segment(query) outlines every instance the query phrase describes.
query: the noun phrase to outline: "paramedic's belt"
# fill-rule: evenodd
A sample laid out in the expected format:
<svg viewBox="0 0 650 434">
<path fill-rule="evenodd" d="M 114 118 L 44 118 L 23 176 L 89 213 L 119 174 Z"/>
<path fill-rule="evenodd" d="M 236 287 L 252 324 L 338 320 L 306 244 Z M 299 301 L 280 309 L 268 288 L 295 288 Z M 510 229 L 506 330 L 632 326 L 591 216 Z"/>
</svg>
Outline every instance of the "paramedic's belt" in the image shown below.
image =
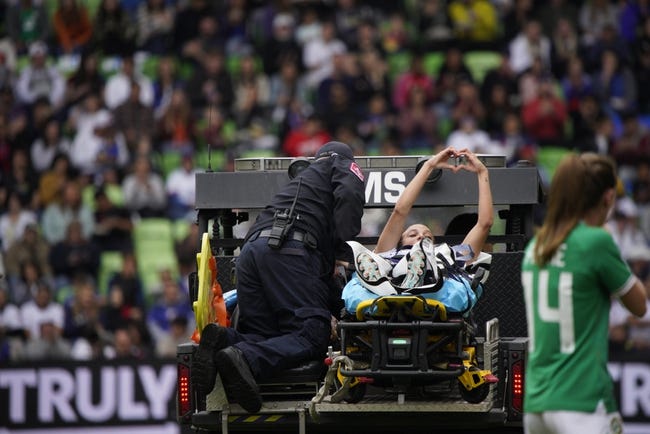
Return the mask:
<svg viewBox="0 0 650 434">
<path fill-rule="evenodd" d="M 287 237 L 287 239 L 302 242 L 308 247 L 315 249 L 317 246 L 317 239 L 311 234 L 307 232 L 302 232 L 297 230 L 293 230 Z M 271 234 L 271 229 L 266 229 L 261 231 L 260 231 L 257 237 L 262 238 L 268 238 Z"/>
</svg>

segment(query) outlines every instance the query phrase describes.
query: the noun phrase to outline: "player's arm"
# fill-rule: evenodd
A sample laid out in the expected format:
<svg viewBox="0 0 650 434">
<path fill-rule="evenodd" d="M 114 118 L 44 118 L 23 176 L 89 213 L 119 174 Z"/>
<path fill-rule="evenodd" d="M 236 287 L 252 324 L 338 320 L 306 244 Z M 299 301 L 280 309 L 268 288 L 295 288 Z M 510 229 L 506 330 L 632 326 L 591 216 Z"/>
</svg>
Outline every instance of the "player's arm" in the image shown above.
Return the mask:
<svg viewBox="0 0 650 434">
<path fill-rule="evenodd" d="M 646 313 L 646 301 L 647 295 L 643 283 L 636 277 L 635 281 L 630 290 L 620 297 L 621 303 L 633 314 L 638 317 L 643 317 Z"/>
</svg>

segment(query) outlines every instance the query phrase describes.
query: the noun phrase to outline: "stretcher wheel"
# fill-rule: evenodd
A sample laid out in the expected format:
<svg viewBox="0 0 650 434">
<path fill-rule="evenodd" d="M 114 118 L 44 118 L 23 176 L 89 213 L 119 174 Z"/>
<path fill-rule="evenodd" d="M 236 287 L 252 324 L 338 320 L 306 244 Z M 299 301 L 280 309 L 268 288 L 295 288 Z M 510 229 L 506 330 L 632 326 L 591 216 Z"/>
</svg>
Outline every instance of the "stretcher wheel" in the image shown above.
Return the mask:
<svg viewBox="0 0 650 434">
<path fill-rule="evenodd" d="M 484 401 L 487 397 L 489 393 L 490 389 L 490 383 L 484 383 L 470 390 L 467 390 L 462 383 L 458 380 L 458 386 L 461 396 L 466 402 L 474 404 L 480 403 Z M 468 369 L 471 371 L 478 371 L 479 369 L 475 367 L 472 367 Z"/>
</svg>

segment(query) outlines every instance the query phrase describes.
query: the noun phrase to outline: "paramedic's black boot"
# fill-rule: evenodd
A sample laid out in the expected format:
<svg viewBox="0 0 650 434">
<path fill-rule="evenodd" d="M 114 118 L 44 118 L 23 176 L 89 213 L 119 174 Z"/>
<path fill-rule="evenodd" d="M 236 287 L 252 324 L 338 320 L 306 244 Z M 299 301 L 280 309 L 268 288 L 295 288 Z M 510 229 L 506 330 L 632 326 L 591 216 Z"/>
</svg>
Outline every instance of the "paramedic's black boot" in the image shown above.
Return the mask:
<svg viewBox="0 0 650 434">
<path fill-rule="evenodd" d="M 198 347 L 194 354 L 191 369 L 192 386 L 201 400 L 213 390 L 216 379 L 217 371 L 215 357 L 216 353 L 227 346 L 227 337 L 225 328 L 214 323 L 207 324 L 201 333 Z"/>
<path fill-rule="evenodd" d="M 229 403 L 230 402 L 236 402 L 243 408 L 250 413 L 256 413 L 261 409 L 262 401 L 257 383 L 243 354 L 237 347 L 228 347 L 218 352 L 216 356 L 217 368 L 220 374 Z"/>
</svg>

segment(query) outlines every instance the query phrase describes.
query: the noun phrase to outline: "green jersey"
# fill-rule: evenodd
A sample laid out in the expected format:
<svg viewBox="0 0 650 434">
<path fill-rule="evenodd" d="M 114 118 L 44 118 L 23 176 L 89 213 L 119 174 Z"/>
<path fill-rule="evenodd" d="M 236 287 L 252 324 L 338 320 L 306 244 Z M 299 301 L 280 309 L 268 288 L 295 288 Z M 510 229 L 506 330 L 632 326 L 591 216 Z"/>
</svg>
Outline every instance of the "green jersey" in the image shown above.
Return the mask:
<svg viewBox="0 0 650 434">
<path fill-rule="evenodd" d="M 623 294 L 633 286 L 636 279 L 621 257 L 620 252 L 609 233 L 601 228 L 579 223 L 572 231 L 551 260 L 543 267 L 537 266 L 534 261 L 535 237 L 527 246 L 522 266 L 522 282 L 525 297 L 529 339 L 529 353 L 526 370 L 525 383 L 524 410 L 529 413 L 564 410 L 569 411 L 594 412 L 599 402 L 603 403 L 608 411 L 616 411 L 612 382 L 607 371 L 608 339 L 608 322 L 611 296 Z"/>
</svg>

